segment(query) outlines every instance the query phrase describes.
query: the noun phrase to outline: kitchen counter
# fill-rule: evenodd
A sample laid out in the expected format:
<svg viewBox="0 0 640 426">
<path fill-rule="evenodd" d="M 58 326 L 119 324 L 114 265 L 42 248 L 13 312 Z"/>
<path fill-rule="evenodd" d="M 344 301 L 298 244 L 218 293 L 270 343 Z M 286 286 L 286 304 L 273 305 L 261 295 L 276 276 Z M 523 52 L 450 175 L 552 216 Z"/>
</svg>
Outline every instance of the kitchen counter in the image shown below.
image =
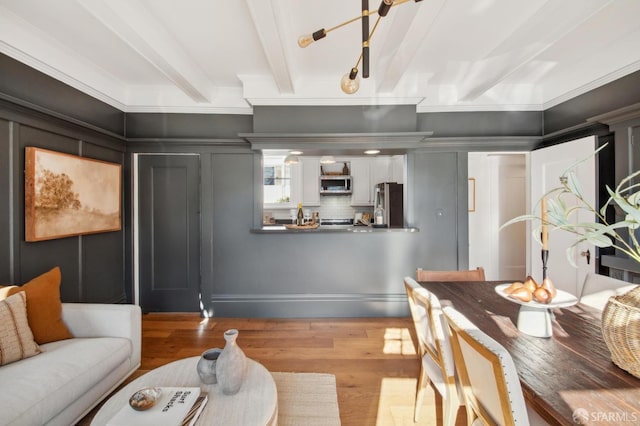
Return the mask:
<svg viewBox="0 0 640 426">
<path fill-rule="evenodd" d="M 250 233 L 263 234 L 292 234 L 303 233 L 307 234 L 312 233 L 319 233 L 323 234 L 328 233 L 339 233 L 343 234 L 348 233 L 399 233 L 397 232 L 408 233 L 419 232 L 419 229 L 414 227 L 396 228 L 376 228 L 368 226 L 338 225 L 324 225 L 314 229 L 288 229 L 283 225 L 266 225 L 260 228 L 252 228 Z"/>
</svg>

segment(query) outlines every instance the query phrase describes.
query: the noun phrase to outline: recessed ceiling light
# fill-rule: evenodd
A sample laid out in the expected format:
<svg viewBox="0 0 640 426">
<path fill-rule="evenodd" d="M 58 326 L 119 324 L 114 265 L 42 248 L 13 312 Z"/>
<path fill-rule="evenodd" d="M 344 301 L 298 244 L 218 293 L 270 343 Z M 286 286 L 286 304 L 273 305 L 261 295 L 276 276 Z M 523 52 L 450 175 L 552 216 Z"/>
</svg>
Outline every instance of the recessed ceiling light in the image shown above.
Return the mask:
<svg viewBox="0 0 640 426">
<path fill-rule="evenodd" d="M 379 154 L 380 152 L 380 150 L 376 149 L 369 149 L 371 150 L 367 150 L 363 152 L 368 155 L 372 155 Z"/>
<path fill-rule="evenodd" d="M 293 155 L 301 155 L 304 153 L 301 151 L 290 151 L 290 154 Z"/>
</svg>

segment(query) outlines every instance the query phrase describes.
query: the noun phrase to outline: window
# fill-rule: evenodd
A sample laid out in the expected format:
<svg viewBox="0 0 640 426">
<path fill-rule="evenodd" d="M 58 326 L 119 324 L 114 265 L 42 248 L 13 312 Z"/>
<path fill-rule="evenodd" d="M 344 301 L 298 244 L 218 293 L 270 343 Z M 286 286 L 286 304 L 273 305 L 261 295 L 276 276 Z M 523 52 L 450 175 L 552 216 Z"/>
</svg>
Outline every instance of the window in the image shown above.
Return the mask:
<svg viewBox="0 0 640 426">
<path fill-rule="evenodd" d="M 285 155 L 271 155 L 265 154 L 263 158 L 263 190 L 264 204 L 279 205 L 288 205 L 291 201 L 291 170 L 290 166 L 284 163 Z"/>
</svg>

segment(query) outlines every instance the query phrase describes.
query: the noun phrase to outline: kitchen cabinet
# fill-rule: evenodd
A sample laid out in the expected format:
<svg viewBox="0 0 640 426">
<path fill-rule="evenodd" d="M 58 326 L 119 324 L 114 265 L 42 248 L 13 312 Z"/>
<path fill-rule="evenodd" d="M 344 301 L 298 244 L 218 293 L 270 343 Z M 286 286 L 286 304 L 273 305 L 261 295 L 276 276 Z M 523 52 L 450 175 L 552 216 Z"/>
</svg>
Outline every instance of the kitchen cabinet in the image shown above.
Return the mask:
<svg viewBox="0 0 640 426">
<path fill-rule="evenodd" d="M 370 158 L 371 165 L 370 170 L 370 187 L 373 188 L 376 184 L 380 183 L 389 182 L 390 174 L 389 175 L 390 167 L 390 157 L 386 156 L 378 156 Z"/>
<path fill-rule="evenodd" d="M 319 179 L 320 171 L 320 164 L 319 157 L 300 157 L 301 173 L 301 201 L 304 206 L 320 206 L 320 183 Z"/>
<path fill-rule="evenodd" d="M 351 205 L 355 206 L 372 205 L 373 201 L 372 196 L 373 186 L 370 175 L 371 163 L 370 158 L 351 158 L 352 193 Z"/>
<path fill-rule="evenodd" d="M 389 182 L 403 183 L 404 179 L 405 157 L 404 155 L 395 155 L 390 158 L 389 177 Z"/>
<path fill-rule="evenodd" d="M 375 200 L 374 188 L 376 184 L 386 182 L 392 182 L 403 183 L 404 167 L 404 156 L 393 156 L 400 158 L 396 159 L 389 156 L 379 156 L 377 157 L 369 157 L 355 158 L 351 159 L 351 173 L 353 177 L 353 193 L 351 203 L 354 206 L 369 206 L 374 204 Z"/>
</svg>

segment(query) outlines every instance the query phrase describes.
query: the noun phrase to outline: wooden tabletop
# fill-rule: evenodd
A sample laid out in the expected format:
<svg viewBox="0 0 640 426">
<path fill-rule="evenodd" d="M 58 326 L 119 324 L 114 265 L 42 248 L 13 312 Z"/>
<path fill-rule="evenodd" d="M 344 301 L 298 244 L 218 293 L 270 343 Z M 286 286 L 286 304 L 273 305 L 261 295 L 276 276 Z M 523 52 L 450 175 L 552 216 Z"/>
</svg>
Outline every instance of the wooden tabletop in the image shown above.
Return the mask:
<svg viewBox="0 0 640 426">
<path fill-rule="evenodd" d="M 260 364 L 248 358 L 248 366 L 247 375 L 238 393 L 230 396 L 224 395 L 218 385 L 202 385 L 198 376 L 196 367 L 199 357 L 192 357 L 172 362 L 155 369 L 138 378 L 127 385 L 108 400 L 99 411 L 94 418 L 91 425 L 96 426 L 106 425 L 111 418 L 127 403 L 130 396 L 138 390 L 145 387 L 166 386 L 172 387 L 189 386 L 199 387 L 208 393 L 209 400 L 195 425 L 222 425 L 226 426 L 265 425 L 271 426 L 277 424 L 277 390 L 272 375 Z"/>
<path fill-rule="evenodd" d="M 568 308 L 553 309 L 553 336 L 549 338 L 537 338 L 522 333 L 516 328 L 519 305 L 511 302 L 498 295 L 493 289 L 501 282 L 419 282 L 422 286 L 437 296 L 442 302 L 447 300 L 480 329 L 504 346 L 513 357 L 527 402 L 549 423 L 566 425 L 587 424 L 601 425 L 610 424 L 640 424 L 640 380 L 611 363 L 610 353 L 602 338 L 600 312 L 579 303 Z"/>
</svg>

